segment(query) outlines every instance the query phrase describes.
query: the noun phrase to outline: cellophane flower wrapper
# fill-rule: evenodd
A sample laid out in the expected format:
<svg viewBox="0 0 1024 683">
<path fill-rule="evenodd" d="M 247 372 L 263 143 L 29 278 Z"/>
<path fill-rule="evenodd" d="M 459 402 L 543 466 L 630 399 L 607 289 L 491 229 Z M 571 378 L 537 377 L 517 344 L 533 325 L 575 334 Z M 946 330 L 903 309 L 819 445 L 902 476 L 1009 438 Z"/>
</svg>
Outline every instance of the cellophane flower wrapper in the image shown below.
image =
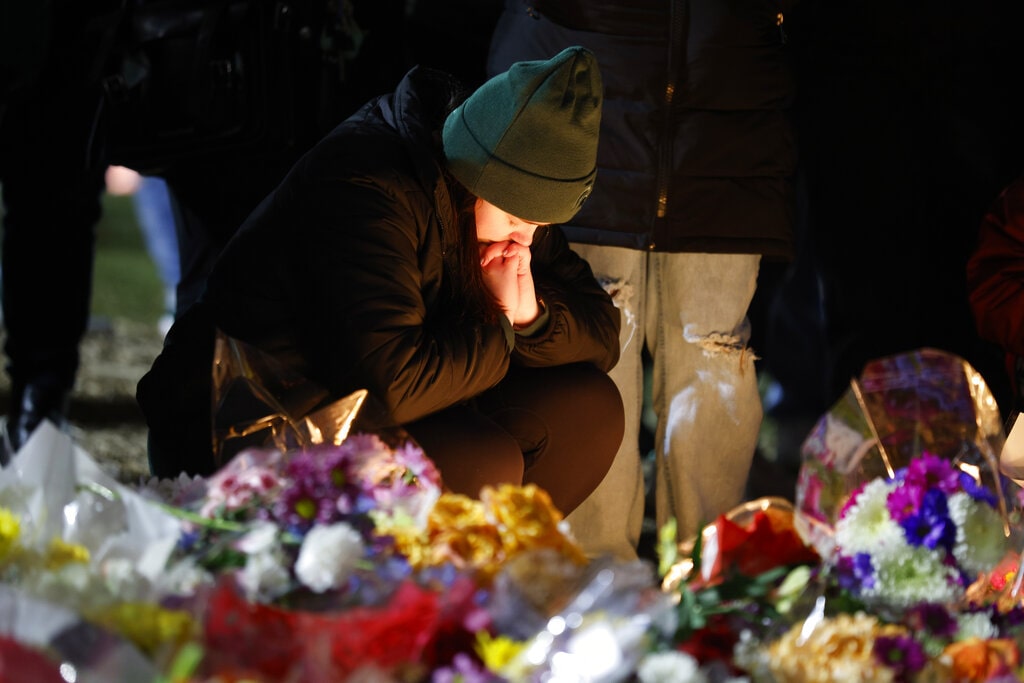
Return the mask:
<svg viewBox="0 0 1024 683">
<path fill-rule="evenodd" d="M 45 648 L 76 668 L 79 680 L 143 680 L 157 671 L 153 662 L 170 655 L 191 636 L 193 626 L 188 612 L 163 605 L 187 591 L 177 580 L 178 575 L 164 570 L 181 533 L 180 521 L 161 506 L 109 477 L 67 434 L 44 421 L 0 475 L 0 627 L 6 635 L 29 646 Z M 94 647 L 74 649 L 75 643 L 90 642 Z"/>
<path fill-rule="evenodd" d="M 795 497 L 802 532 L 826 559 L 833 554 L 835 527 L 852 495 L 873 480 L 893 478 L 895 473 L 926 453 L 944 460 L 991 493 L 1012 550 L 1020 550 L 1018 486 L 999 472 L 999 457 L 1005 438 L 1000 412 L 994 398 L 980 374 L 957 355 L 929 348 L 871 361 L 839 401 L 819 420 L 801 447 L 802 460 Z"/>
<path fill-rule="evenodd" d="M 251 448 L 270 448 L 287 451 L 323 443 L 339 445 L 351 432 L 372 433 L 393 447 L 410 439 L 405 431 L 391 424 L 381 406 L 363 389 L 336 400 L 331 400 L 329 392 L 319 384 L 287 367 L 266 352 L 217 330 L 212 373 L 211 411 L 213 431 L 212 436 L 215 463 L 222 467 L 236 454 Z"/>
<path fill-rule="evenodd" d="M 498 631 L 520 642 L 518 653 L 495 672 L 508 681 L 582 680 L 598 682 L 629 680 L 638 663 L 657 641 L 670 636 L 676 625 L 672 596 L 657 588 L 651 563 L 643 561 L 624 562 L 607 557 L 593 560 L 584 567 L 567 563 L 557 553 L 535 551 L 524 554 L 507 564 L 498 575 L 487 607 Z"/>
</svg>

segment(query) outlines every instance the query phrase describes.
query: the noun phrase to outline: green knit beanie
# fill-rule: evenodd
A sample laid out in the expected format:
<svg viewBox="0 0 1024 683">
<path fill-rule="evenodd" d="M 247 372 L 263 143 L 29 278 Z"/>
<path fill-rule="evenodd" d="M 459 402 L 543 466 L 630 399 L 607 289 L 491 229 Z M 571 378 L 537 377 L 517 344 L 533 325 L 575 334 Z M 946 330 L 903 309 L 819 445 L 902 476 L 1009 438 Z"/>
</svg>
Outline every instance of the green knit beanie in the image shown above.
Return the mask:
<svg viewBox="0 0 1024 683">
<path fill-rule="evenodd" d="M 602 98 L 602 82 L 594 54 L 582 47 L 568 47 L 550 60 L 516 62 L 507 71 L 488 80 L 446 118 L 443 130 L 443 147 L 451 172 L 470 192 L 517 218 L 538 223 L 561 223 L 573 218 L 591 192 L 596 174 L 596 159 Z"/>
</svg>

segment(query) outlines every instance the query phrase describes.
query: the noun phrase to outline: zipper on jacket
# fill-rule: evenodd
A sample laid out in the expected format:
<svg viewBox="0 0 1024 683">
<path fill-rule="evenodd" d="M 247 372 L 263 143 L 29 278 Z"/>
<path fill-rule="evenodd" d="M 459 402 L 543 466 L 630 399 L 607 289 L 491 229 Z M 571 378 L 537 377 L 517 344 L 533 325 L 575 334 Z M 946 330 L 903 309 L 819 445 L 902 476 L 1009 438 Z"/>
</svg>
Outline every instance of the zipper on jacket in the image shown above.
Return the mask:
<svg viewBox="0 0 1024 683">
<path fill-rule="evenodd" d="M 673 155 L 673 138 L 672 131 L 674 98 L 681 69 L 681 65 L 685 63 L 684 18 L 684 0 L 670 0 L 670 28 L 667 49 L 667 77 L 664 95 L 664 116 L 657 179 L 657 218 L 664 218 L 667 213 L 668 191 Z M 653 248 L 653 241 L 648 247 Z"/>
</svg>

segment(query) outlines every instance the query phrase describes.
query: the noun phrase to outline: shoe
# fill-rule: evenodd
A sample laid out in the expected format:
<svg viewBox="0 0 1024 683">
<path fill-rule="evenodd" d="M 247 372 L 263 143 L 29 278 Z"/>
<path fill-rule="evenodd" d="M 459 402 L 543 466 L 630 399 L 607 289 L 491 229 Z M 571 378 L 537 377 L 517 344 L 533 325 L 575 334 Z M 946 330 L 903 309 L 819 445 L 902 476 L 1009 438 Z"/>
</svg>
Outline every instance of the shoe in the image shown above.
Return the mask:
<svg viewBox="0 0 1024 683">
<path fill-rule="evenodd" d="M 8 427 L 8 417 L 6 416 L 0 418 L 0 467 L 7 467 L 11 461 L 16 452 L 9 436 Z"/>
<path fill-rule="evenodd" d="M 29 383 L 19 390 L 16 386 L 12 392 L 12 409 L 3 422 L 3 432 L 0 447 L 4 452 L 0 454 L 0 461 L 5 465 L 21 448 L 43 420 L 49 420 L 59 428 L 66 427 L 70 399 L 69 391 L 49 382 Z"/>
</svg>

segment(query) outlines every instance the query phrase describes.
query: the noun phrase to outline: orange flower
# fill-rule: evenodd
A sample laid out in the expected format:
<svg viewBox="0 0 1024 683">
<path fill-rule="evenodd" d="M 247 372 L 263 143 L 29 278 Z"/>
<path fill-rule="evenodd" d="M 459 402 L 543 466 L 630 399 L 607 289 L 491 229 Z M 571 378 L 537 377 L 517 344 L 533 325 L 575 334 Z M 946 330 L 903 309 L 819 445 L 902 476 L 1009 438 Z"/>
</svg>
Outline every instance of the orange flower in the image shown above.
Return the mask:
<svg viewBox="0 0 1024 683">
<path fill-rule="evenodd" d="M 995 676 L 1009 674 L 1020 664 L 1020 656 L 1015 642 L 1009 639 L 996 639 L 984 640 L 977 637 L 949 644 L 943 651 L 943 660 L 947 661 L 954 679 L 960 681 L 985 681 Z"/>
</svg>

